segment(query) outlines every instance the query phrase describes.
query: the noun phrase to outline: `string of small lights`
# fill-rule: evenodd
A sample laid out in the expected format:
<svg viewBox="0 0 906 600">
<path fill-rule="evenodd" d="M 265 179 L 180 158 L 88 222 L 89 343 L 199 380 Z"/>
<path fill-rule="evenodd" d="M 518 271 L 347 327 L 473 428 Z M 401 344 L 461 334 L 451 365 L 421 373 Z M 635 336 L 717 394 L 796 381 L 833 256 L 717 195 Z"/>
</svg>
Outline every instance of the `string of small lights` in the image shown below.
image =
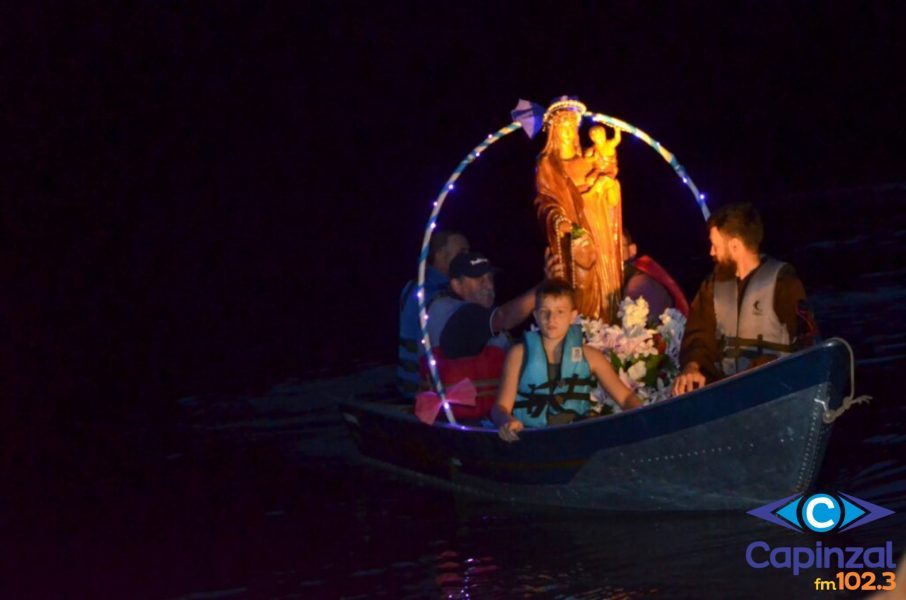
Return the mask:
<svg viewBox="0 0 906 600">
<path fill-rule="evenodd" d="M 424 233 L 422 247 L 419 258 L 417 286 L 417 293 L 422 340 L 433 383 L 438 395 L 442 401 L 442 406 L 449 422 L 456 425 L 456 421 L 451 408 L 445 394 L 444 387 L 438 374 L 436 362 L 427 330 L 428 314 L 425 302 L 424 283 L 431 236 L 436 225 L 438 215 L 449 192 L 453 191 L 456 180 L 473 161 L 479 157 L 486 148 L 508 134 L 518 130 L 522 127 L 517 120 L 489 135 L 462 160 L 441 189 L 433 204 L 433 208 Z"/>
<path fill-rule="evenodd" d="M 598 123 L 603 123 L 622 130 L 634 136 L 643 141 L 657 152 L 673 169 L 692 193 L 695 200 L 701 210 L 705 220 L 709 219 L 710 213 L 705 201 L 705 194 L 700 192 L 695 184 L 684 168 L 676 159 L 674 155 L 661 144 L 644 131 L 620 119 L 599 113 L 589 113 L 582 116 Z"/>
<path fill-rule="evenodd" d="M 418 263 L 417 293 L 422 340 L 431 378 L 449 423 L 453 425 L 457 423 L 438 372 L 437 365 L 427 329 L 428 317 L 424 286 L 431 236 L 437 224 L 437 218 L 448 195 L 455 187 L 455 183 L 468 166 L 478 158 L 492 144 L 509 134 L 522 128 L 520 121 L 514 121 L 488 136 L 465 156 L 442 187 L 434 201 L 431 213 L 424 232 L 423 241 Z M 599 113 L 586 112 L 582 116 L 598 123 L 602 123 L 626 132 L 641 140 L 654 149 L 673 169 L 692 193 L 705 219 L 709 217 L 710 213 L 705 200 L 705 194 L 700 192 L 684 168 L 670 151 L 644 131 L 620 119 Z"/>
</svg>

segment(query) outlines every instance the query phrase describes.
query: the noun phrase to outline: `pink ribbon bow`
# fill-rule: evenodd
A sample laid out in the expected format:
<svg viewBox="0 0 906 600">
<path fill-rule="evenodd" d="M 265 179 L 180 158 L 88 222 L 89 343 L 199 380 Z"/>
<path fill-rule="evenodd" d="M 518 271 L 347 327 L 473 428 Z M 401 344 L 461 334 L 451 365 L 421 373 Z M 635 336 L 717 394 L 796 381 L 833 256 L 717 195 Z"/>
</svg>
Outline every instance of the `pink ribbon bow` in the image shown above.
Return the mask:
<svg viewBox="0 0 906 600">
<path fill-rule="evenodd" d="M 430 425 L 434 423 L 442 407 L 441 397 L 433 391 L 425 391 L 416 394 L 415 413 L 419 420 Z M 465 378 L 453 386 L 447 389 L 446 399 L 449 403 L 467 406 L 476 406 L 476 399 L 477 391 L 474 385 L 469 379 Z"/>
</svg>

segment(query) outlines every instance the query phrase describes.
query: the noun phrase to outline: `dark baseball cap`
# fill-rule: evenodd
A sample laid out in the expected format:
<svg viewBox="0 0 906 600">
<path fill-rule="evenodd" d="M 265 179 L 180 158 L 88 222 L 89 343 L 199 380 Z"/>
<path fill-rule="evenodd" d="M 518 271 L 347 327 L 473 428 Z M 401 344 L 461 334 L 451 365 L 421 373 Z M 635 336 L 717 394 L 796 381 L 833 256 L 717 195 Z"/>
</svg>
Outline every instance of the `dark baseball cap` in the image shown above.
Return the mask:
<svg viewBox="0 0 906 600">
<path fill-rule="evenodd" d="M 480 277 L 489 272 L 494 272 L 498 271 L 482 253 L 476 252 L 469 252 L 459 254 L 451 261 L 449 269 L 449 276 L 451 279 L 463 277 L 470 277 L 475 278 Z"/>
</svg>

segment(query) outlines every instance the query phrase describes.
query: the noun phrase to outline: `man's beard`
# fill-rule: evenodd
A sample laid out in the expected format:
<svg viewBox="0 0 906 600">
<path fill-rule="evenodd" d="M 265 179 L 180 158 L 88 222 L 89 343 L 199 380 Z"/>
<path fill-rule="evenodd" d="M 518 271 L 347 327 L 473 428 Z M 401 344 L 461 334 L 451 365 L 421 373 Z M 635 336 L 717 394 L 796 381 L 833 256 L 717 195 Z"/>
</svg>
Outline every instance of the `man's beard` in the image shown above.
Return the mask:
<svg viewBox="0 0 906 600">
<path fill-rule="evenodd" d="M 737 264 L 732 258 L 728 258 L 722 261 L 715 261 L 714 271 L 715 277 L 718 281 L 723 281 L 736 278 Z"/>
</svg>

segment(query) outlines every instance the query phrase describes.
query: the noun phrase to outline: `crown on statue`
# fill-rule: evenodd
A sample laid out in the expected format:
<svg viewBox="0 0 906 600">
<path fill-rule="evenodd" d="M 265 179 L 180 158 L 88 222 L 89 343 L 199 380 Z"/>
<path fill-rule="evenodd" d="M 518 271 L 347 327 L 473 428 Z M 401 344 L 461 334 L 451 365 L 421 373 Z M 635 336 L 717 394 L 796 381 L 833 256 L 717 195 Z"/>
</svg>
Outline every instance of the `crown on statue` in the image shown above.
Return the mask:
<svg viewBox="0 0 906 600">
<path fill-rule="evenodd" d="M 545 126 L 549 124 L 554 119 L 556 114 L 564 111 L 568 111 L 576 113 L 581 117 L 587 110 L 586 105 L 575 98 L 567 96 L 562 96 L 548 107 L 544 115 L 543 121 Z"/>
</svg>

